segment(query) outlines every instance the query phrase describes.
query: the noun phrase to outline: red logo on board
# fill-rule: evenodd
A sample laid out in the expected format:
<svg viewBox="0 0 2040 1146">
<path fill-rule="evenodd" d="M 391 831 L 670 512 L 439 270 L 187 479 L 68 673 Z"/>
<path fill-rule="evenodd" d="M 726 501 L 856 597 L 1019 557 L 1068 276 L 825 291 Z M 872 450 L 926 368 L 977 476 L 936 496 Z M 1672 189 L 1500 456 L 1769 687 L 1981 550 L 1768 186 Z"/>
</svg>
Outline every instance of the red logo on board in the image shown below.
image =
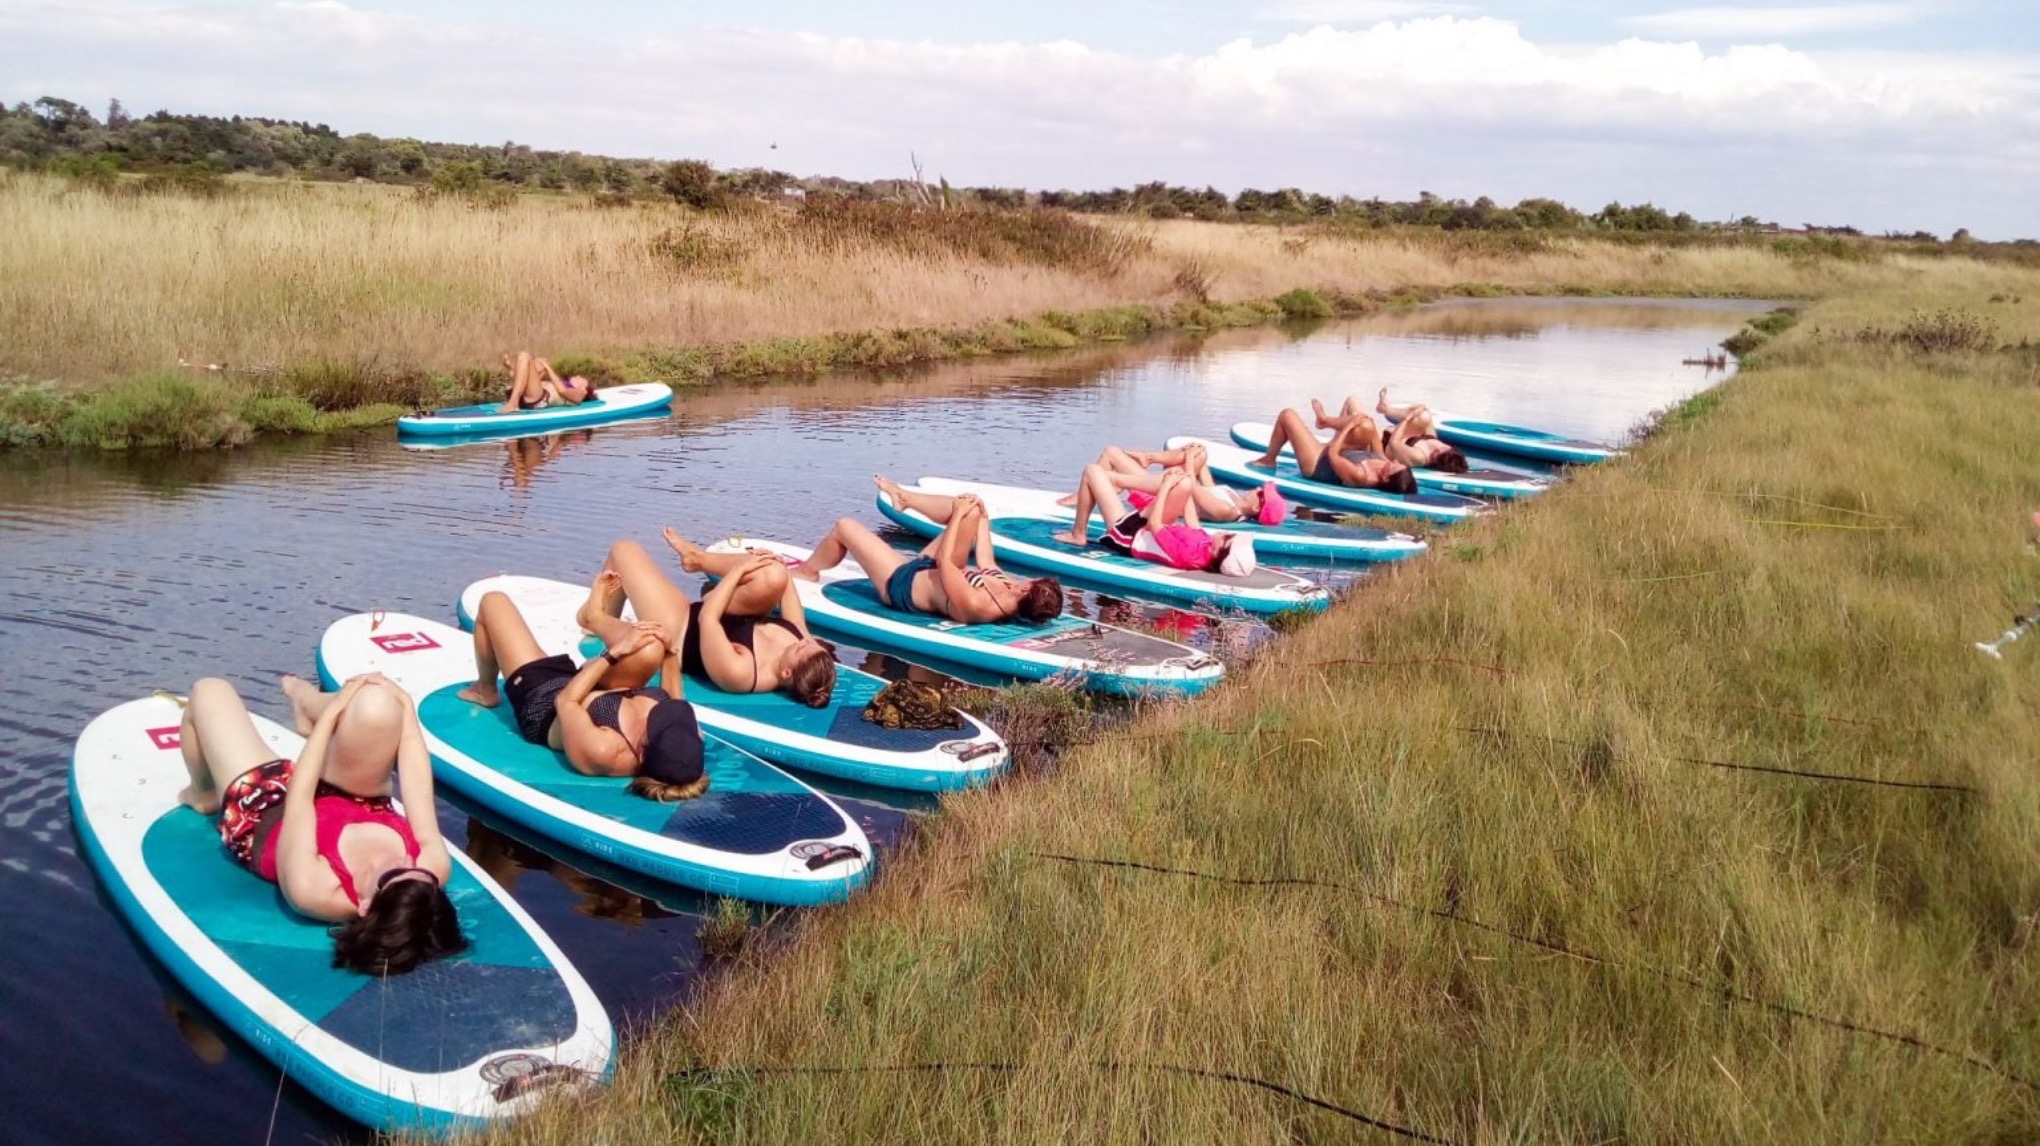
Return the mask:
<svg viewBox="0 0 2040 1146">
<path fill-rule="evenodd" d="M 418 633 L 394 633 L 370 636 L 369 640 L 385 653 L 396 654 L 435 649 L 442 647 L 436 641 L 426 634 Z"/>
<path fill-rule="evenodd" d="M 178 749 L 181 744 L 180 726 L 171 726 L 170 727 L 147 729 L 146 734 L 157 749 L 162 750 Z"/>
</svg>

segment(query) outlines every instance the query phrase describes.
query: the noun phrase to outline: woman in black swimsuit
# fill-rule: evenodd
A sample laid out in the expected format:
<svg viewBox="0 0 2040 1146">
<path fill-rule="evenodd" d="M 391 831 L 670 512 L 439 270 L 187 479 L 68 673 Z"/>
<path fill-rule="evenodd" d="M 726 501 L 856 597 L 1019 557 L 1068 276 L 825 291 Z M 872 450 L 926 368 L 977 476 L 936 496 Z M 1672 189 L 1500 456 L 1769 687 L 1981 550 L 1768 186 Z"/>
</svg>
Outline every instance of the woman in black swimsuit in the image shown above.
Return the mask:
<svg viewBox="0 0 2040 1146">
<path fill-rule="evenodd" d="M 632 777 L 631 793 L 659 801 L 693 798 L 708 789 L 703 741 L 691 706 L 684 699 L 676 649 L 680 635 L 662 622 L 640 622 L 615 635 L 604 652 L 577 669 L 567 654 L 545 655 L 511 598 L 491 591 L 479 602 L 473 634 L 478 681 L 458 695 L 482 707 L 493 708 L 507 695 L 520 735 L 529 742 L 563 753 L 570 768 L 584 775 Z M 662 673 L 662 690 L 642 687 L 656 673 Z M 500 693 L 497 686 L 499 670 L 505 679 Z"/>
<path fill-rule="evenodd" d="M 693 603 L 638 543 L 624 539 L 613 544 L 592 593 L 577 617 L 583 628 L 608 642 L 623 638 L 629 626 L 620 617 L 626 599 L 640 621 L 659 621 L 681 634 L 678 652 L 682 670 L 726 692 L 744 694 L 782 690 L 810 707 L 826 707 L 833 693 L 837 668 L 832 649 L 812 635 L 784 564 L 771 556 L 708 553 L 669 528 L 663 534 L 688 572 L 705 572 L 720 580 Z"/>
<path fill-rule="evenodd" d="M 1409 464 L 1385 457 L 1379 433 L 1371 418 L 1363 415 L 1343 421 L 1331 441 L 1321 443 L 1299 410 L 1283 409 L 1274 422 L 1266 453 L 1249 461 L 1248 465 L 1274 470 L 1285 446 L 1292 450 L 1303 477 L 1325 484 L 1374 489 L 1405 495 L 1416 492 L 1417 487 Z M 1320 405 L 1312 402 L 1321 423 L 1326 420 Z"/>
</svg>

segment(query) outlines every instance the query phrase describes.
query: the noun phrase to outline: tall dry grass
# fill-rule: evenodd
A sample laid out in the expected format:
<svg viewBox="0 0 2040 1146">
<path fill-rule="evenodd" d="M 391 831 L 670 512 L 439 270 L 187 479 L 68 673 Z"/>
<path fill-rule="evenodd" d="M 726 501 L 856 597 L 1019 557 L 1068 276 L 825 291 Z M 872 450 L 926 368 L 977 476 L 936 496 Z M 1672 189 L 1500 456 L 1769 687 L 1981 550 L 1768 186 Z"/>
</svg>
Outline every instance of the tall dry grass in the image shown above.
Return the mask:
<svg viewBox="0 0 2040 1146">
<path fill-rule="evenodd" d="M 2040 593 L 2027 513 L 2040 502 L 2034 305 L 1989 300 L 1952 270 L 1814 306 L 1740 377 L 1678 409 L 1629 457 L 1441 540 L 1433 557 L 1378 576 L 1203 702 L 1159 711 L 1069 757 L 1054 778 L 962 795 L 861 901 L 808 916 L 781 952 L 741 965 L 627 1057 L 614 1088 L 494 1133 L 503 1142 L 1125 1141 L 1270 1143 L 1390 1139 L 1350 1113 L 1449 1141 L 2032 1141 L 2040 1130 L 2040 682 L 2029 647 L 1998 664 L 1970 649 Z M 1858 333 L 1912 312 L 1926 295 L 1993 318 L 2015 350 L 1922 355 Z M 1238 1080 L 1256 1079 L 1340 1108 L 1333 1110 Z M 2040 275 L 2011 284 L 2040 300 Z"/>
<path fill-rule="evenodd" d="M 488 368 L 507 350 L 530 347 L 558 359 L 913 328 L 956 329 L 1055 311 L 1264 300 L 1299 287 L 1352 296 L 1474 285 L 1511 290 L 1806 296 L 1897 285 L 1922 269 L 1913 258 L 1850 262 L 1792 257 L 1765 249 L 1658 249 L 1573 240 L 1531 244 L 1532 251 L 1432 235 L 1373 233 L 1345 236 L 1292 229 L 1183 222 L 1098 224 L 1039 216 L 922 216 L 914 220 L 858 204 L 799 215 L 771 209 L 704 215 L 664 203 L 604 208 L 575 197 L 522 196 L 497 210 L 381 186 L 244 183 L 235 194 L 208 198 L 126 195 L 32 174 L 0 172 L 0 375 L 87 383 L 191 363 L 220 363 L 255 375 L 318 366 L 345 374 L 382 377 Z M 1977 267 L 1976 274 L 2009 283 L 2010 270 Z"/>
</svg>

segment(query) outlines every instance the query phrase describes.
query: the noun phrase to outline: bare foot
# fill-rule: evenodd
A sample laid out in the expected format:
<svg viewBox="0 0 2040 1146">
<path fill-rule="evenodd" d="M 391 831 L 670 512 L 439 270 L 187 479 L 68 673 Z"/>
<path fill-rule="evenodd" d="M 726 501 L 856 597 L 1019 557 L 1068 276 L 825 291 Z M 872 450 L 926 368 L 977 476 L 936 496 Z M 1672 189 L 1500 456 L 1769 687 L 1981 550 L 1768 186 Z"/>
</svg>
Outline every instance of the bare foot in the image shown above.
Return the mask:
<svg viewBox="0 0 2040 1146">
<path fill-rule="evenodd" d="M 576 611 L 576 622 L 585 633 L 594 631 L 593 620 L 596 614 L 605 614 L 612 617 L 620 617 L 624 599 L 621 575 L 613 569 L 606 567 L 597 573 L 591 584 L 589 595 Z"/>
<path fill-rule="evenodd" d="M 1246 464 L 1252 467 L 1274 469 L 1277 465 L 1277 457 L 1272 454 L 1265 454 L 1249 460 Z"/>
<path fill-rule="evenodd" d="M 478 680 L 475 684 L 461 690 L 457 694 L 458 698 L 485 708 L 495 708 L 500 702 L 499 690 L 493 682 L 485 685 Z"/>
<path fill-rule="evenodd" d="M 1385 416 L 1389 415 L 1390 408 L 1388 396 L 1388 389 L 1384 387 L 1379 390 L 1376 411 Z"/>
<path fill-rule="evenodd" d="M 1074 507 L 1078 501 L 1078 496 L 1074 493 L 1070 493 L 1058 498 L 1055 504 L 1066 507 Z"/>
<path fill-rule="evenodd" d="M 292 708 L 295 728 L 300 735 L 309 736 L 316 721 L 315 715 L 310 711 L 310 704 L 321 695 L 320 691 L 308 681 L 294 675 L 284 674 L 280 679 L 281 689 Z"/>
<path fill-rule="evenodd" d="M 873 475 L 873 482 L 881 492 L 890 499 L 895 508 L 906 509 L 906 496 L 901 486 L 897 483 L 882 475 Z"/>
<path fill-rule="evenodd" d="M 670 526 L 661 533 L 664 539 L 680 558 L 683 570 L 691 573 L 700 571 L 702 567 L 702 557 L 705 551 L 699 546 L 686 539 Z"/>
<path fill-rule="evenodd" d="M 220 794 L 215 791 L 199 792 L 195 790 L 195 786 L 187 786 L 178 792 L 177 799 L 179 804 L 192 808 L 204 815 L 211 815 L 219 810 L 221 802 Z"/>
<path fill-rule="evenodd" d="M 1334 424 L 1326 412 L 1321 400 L 1313 398 L 1310 403 L 1315 420 L 1316 428 L 1325 429 L 1333 428 Z"/>
<path fill-rule="evenodd" d="M 1079 546 L 1088 545 L 1088 537 L 1078 535 L 1074 531 L 1052 534 L 1051 540 Z"/>
</svg>

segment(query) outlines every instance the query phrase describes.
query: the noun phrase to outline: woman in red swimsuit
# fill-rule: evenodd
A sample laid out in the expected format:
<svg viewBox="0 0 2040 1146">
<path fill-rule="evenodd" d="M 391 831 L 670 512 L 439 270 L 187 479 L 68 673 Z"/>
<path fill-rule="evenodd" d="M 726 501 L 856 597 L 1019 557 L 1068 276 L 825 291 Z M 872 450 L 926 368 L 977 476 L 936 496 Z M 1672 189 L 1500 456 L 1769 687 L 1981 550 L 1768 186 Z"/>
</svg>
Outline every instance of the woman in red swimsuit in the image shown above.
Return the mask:
<svg viewBox="0 0 2040 1146">
<path fill-rule="evenodd" d="M 335 965 L 375 975 L 402 974 L 431 959 L 457 953 L 469 946 L 444 885 L 450 874 L 450 858 L 436 820 L 430 762 L 411 697 L 378 673 L 350 679 L 337 694 L 323 694 L 301 679 L 285 676 L 282 683 L 306 742 L 296 761 L 278 758 L 262 738 L 232 684 L 212 677 L 195 682 L 184 709 L 180 743 L 192 782 L 179 799 L 204 814 L 220 813 L 221 841 L 248 870 L 276 883 L 293 910 L 334 925 Z"/>
</svg>

